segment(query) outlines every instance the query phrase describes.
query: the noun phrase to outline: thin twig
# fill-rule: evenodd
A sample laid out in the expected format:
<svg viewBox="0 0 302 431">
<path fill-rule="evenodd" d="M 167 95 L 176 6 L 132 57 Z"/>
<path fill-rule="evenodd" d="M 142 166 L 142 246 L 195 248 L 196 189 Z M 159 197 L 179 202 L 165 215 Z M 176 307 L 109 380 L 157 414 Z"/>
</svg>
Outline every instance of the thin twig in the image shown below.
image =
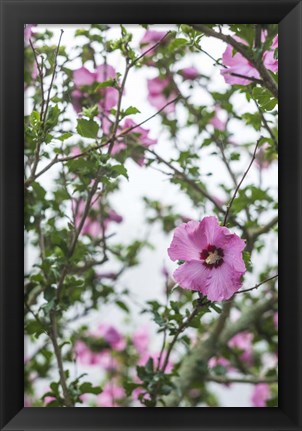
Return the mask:
<svg viewBox="0 0 302 431">
<path fill-rule="evenodd" d="M 42 120 L 43 126 L 44 127 L 48 111 L 49 104 L 50 100 L 50 96 L 53 85 L 54 80 L 56 72 L 57 63 L 57 59 L 59 51 L 61 41 L 64 31 L 62 28 L 61 31 L 58 44 L 55 53 L 55 57 L 54 62 L 53 73 L 51 79 L 50 85 L 48 91 L 44 116 Z"/>
<path fill-rule="evenodd" d="M 259 139 L 256 144 L 252 158 L 249 165 L 244 174 L 242 178 L 238 184 L 233 195 L 231 200 L 227 207 L 223 223 L 223 226 L 226 226 L 229 214 L 232 207 L 234 201 L 241 186 L 251 167 L 255 159 L 256 154 L 260 141 L 260 139 Z"/>
<path fill-rule="evenodd" d="M 192 27 L 208 36 L 221 40 L 230 45 L 234 48 L 250 62 L 258 71 L 263 80 L 263 83 L 266 88 L 271 91 L 274 97 L 278 98 L 278 86 L 276 82 L 264 65 L 261 58 L 255 59 L 253 55 L 249 53 L 246 46 L 236 40 L 232 37 L 224 34 L 220 32 L 219 33 L 214 30 L 206 25 L 202 24 L 191 24 Z"/>
<path fill-rule="evenodd" d="M 273 280 L 278 277 L 278 274 L 275 274 L 275 275 L 261 282 L 250 288 L 238 291 L 234 293 L 234 295 L 248 292 L 252 291 L 256 289 L 262 285 L 272 280 Z"/>
<path fill-rule="evenodd" d="M 221 384 L 230 384 L 234 383 L 251 384 L 273 384 L 278 382 L 279 381 L 275 378 L 260 378 L 262 377 L 256 378 L 258 377 L 250 378 L 228 378 L 212 376 L 207 376 L 205 380 L 210 381 L 208 382 L 213 382 Z"/>
</svg>

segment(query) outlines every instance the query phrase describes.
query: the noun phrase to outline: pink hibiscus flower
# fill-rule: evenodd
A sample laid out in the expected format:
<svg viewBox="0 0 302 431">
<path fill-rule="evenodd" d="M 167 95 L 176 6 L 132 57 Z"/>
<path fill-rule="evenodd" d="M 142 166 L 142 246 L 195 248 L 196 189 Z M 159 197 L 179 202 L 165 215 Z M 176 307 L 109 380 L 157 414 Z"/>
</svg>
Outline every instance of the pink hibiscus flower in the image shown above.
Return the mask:
<svg viewBox="0 0 302 431">
<path fill-rule="evenodd" d="M 116 383 L 114 382 L 108 382 L 104 387 L 102 393 L 97 396 L 97 401 L 99 406 L 102 407 L 118 407 L 118 405 L 125 396 L 125 392 L 123 388 Z"/>
<path fill-rule="evenodd" d="M 218 130 L 223 131 L 226 129 L 226 122 L 221 119 L 220 115 L 221 109 L 217 106 L 215 106 L 215 113 L 214 115 L 209 122 L 214 128 Z"/>
<path fill-rule="evenodd" d="M 253 345 L 252 347 L 253 334 L 248 332 L 241 332 L 232 337 L 228 343 L 229 347 L 237 349 L 242 352 L 240 356 L 240 359 L 244 362 L 246 362 L 250 366 L 253 362 Z"/>
<path fill-rule="evenodd" d="M 213 368 L 219 366 L 221 366 L 227 369 L 229 369 L 231 365 L 230 361 L 228 359 L 221 357 L 211 357 L 208 363 L 209 368 Z"/>
<path fill-rule="evenodd" d="M 193 221 L 183 224 L 176 228 L 172 242 L 168 250 L 169 257 L 174 261 L 181 260 L 186 261 L 176 269 L 173 275 L 176 282 L 183 288 L 198 291 L 207 296 L 210 301 L 221 301 L 229 299 L 241 286 L 241 277 L 245 273 L 246 269 L 242 256 L 242 252 L 246 243 L 235 234 L 233 234 L 225 227 L 220 226 L 216 217 L 211 216 L 204 218 L 201 222 Z"/>
<path fill-rule="evenodd" d="M 135 331 L 132 338 L 133 344 L 140 355 L 144 355 L 148 350 L 149 345 L 150 343 L 150 339 L 148 330 L 146 326 L 144 326 Z"/>
<path fill-rule="evenodd" d="M 29 45 L 29 41 L 31 38 L 33 34 L 32 28 L 36 27 L 36 24 L 26 24 L 26 26 L 24 30 L 24 39 L 25 45 Z"/>
<path fill-rule="evenodd" d="M 196 78 L 200 76 L 200 74 L 198 70 L 193 66 L 185 68 L 184 68 L 179 71 L 179 73 L 183 78 L 185 80 L 195 80 Z"/>
<path fill-rule="evenodd" d="M 157 143 L 157 140 L 153 139 L 149 137 L 149 129 L 146 129 L 140 126 L 136 127 L 135 128 L 136 124 L 131 118 L 127 118 L 119 130 L 119 134 L 128 129 L 135 127 L 134 129 L 127 133 L 116 142 L 113 147 L 112 152 L 113 155 L 117 154 L 121 151 L 125 150 L 128 146 L 130 147 L 136 142 L 143 147 L 148 147 Z M 136 155 L 134 150 L 132 157 L 140 166 L 144 166 L 144 158 L 141 152 Z"/>
<path fill-rule="evenodd" d="M 153 56 L 155 52 L 155 48 L 151 49 L 154 46 L 163 39 L 166 33 L 166 32 L 159 31 L 153 30 L 146 30 L 146 31 L 140 42 L 140 45 L 142 54 L 148 52 L 145 56 L 146 58 L 151 57 Z M 155 63 L 148 61 L 148 65 L 152 65 Z M 165 38 L 162 42 L 163 46 L 166 42 Z"/>
<path fill-rule="evenodd" d="M 125 340 L 121 333 L 114 327 L 112 325 L 104 324 L 100 324 L 97 329 L 91 333 L 94 336 L 102 338 L 109 344 L 113 350 L 122 351 L 125 347 L 126 345 Z"/>
<path fill-rule="evenodd" d="M 243 55 L 238 52 L 234 53 L 234 49 L 231 45 L 227 45 L 227 47 L 223 55 L 222 60 L 223 64 L 228 67 L 221 70 L 221 74 L 222 74 L 224 78 L 226 83 L 233 84 L 247 85 L 254 81 L 244 77 L 260 79 L 260 75 L 258 71 Z M 265 52 L 263 56 L 263 62 L 266 68 L 274 73 L 278 71 L 278 60 L 274 59 L 274 51 L 277 46 L 278 42 L 278 38 L 277 35 L 274 39 L 270 50 Z M 247 42 L 238 37 L 233 38 L 244 45 L 247 45 Z M 245 77 L 235 76 L 240 75 Z"/>
<path fill-rule="evenodd" d="M 259 169 L 266 169 L 272 164 L 273 160 L 272 155 L 269 154 L 267 150 L 271 147 L 270 146 L 268 143 L 264 143 L 258 151 L 257 151 L 255 159 L 255 164 L 258 168 Z"/>
<path fill-rule="evenodd" d="M 100 352 L 96 352 L 92 351 L 86 343 L 78 339 L 75 344 L 75 351 L 77 359 L 82 365 L 99 366 L 103 368 L 108 371 L 116 370 L 119 366 L 117 359 L 113 357 L 110 351 L 105 349 Z"/>
<path fill-rule="evenodd" d="M 85 92 L 82 87 L 90 86 L 96 82 L 101 83 L 111 79 L 116 79 L 116 70 L 110 65 L 104 64 L 99 66 L 98 66 L 93 73 L 83 66 L 80 68 L 73 71 L 73 79 L 75 86 L 74 90 L 72 92 L 72 105 L 77 113 L 81 111 L 84 101 L 89 95 L 86 90 Z M 106 87 L 98 90 L 99 99 L 98 104 L 100 111 L 102 122 L 102 127 L 107 130 L 103 130 L 107 133 L 109 127 L 108 120 L 103 119 L 104 114 L 107 116 L 109 112 L 118 102 L 118 90 L 113 87 Z"/>
<path fill-rule="evenodd" d="M 116 212 L 115 210 L 111 209 L 107 209 L 103 219 L 103 223 L 102 224 L 101 213 L 98 200 L 94 200 L 92 204 L 81 231 L 81 234 L 85 234 L 95 238 L 102 234 L 104 226 L 105 231 L 112 222 L 119 223 L 123 222 L 123 217 Z M 72 203 L 75 214 L 75 223 L 78 227 L 84 213 L 85 208 L 86 204 L 84 200 L 77 201 L 73 201 Z"/>
<path fill-rule="evenodd" d="M 170 102 L 178 96 L 175 89 L 171 88 L 172 82 L 172 78 L 168 77 L 163 78 L 158 77 L 147 80 L 148 93 L 148 99 L 151 105 L 159 110 L 165 106 L 166 104 Z M 165 107 L 163 111 L 167 114 L 175 112 L 175 105 L 176 104 L 172 103 Z"/>
<path fill-rule="evenodd" d="M 266 407 L 266 402 L 270 397 L 270 389 L 268 384 L 259 384 L 255 385 L 252 395 L 251 400 L 253 406 L 256 407 Z"/>
</svg>

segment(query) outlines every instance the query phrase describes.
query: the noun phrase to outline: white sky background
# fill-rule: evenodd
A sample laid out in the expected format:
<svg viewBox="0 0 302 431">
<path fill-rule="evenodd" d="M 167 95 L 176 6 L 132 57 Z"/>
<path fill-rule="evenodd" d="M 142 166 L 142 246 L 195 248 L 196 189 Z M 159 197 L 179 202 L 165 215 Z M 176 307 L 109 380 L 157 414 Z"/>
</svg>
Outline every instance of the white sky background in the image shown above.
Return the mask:
<svg viewBox="0 0 302 431">
<path fill-rule="evenodd" d="M 178 186 L 171 184 L 166 176 L 154 169 L 141 167 L 131 160 L 127 160 L 126 165 L 129 177 L 129 181 L 123 179 L 121 189 L 110 196 L 110 202 L 113 208 L 125 218 L 121 225 L 110 224 L 109 233 L 116 233 L 116 242 L 129 243 L 135 239 L 144 239 L 149 231 L 149 241 L 155 246 L 154 250 L 145 249 L 140 255 L 140 265 L 125 272 L 119 280 L 119 285 L 129 288 L 139 303 L 152 299 L 164 300 L 164 279 L 161 270 L 165 263 L 171 273 L 177 265 L 170 261 L 167 252 L 173 233 L 168 235 L 163 233 L 159 225 L 147 226 L 145 208 L 142 196 L 158 200 L 164 204 L 173 204 L 177 212 L 194 219 L 200 219 L 206 215 L 197 208 L 192 207 L 191 201 L 180 191 Z M 138 70 L 131 70 L 121 108 L 136 106 L 142 113 L 131 117 L 138 123 L 156 112 L 147 100 L 147 79 L 159 75 L 155 67 L 144 67 Z M 209 90 L 224 91 L 227 87 L 218 67 L 213 65 L 213 61 L 204 54 L 189 54 L 182 61 L 177 63 L 177 69 L 194 65 L 200 72 L 211 76 Z M 216 384 L 212 384 L 222 406 L 250 407 L 250 385 L 234 384 L 229 388 Z M 214 195 L 223 198 L 216 185 L 220 182 L 230 185 L 231 183 L 224 165 L 217 162 L 217 157 L 208 155 L 199 161 L 202 175 L 212 172 L 212 177 L 207 177 L 206 181 Z M 169 161 L 175 152 L 169 137 L 157 116 L 143 126 L 150 129 L 150 137 L 158 139 L 155 150 Z M 91 329 L 103 322 L 112 323 L 123 331 L 125 315 L 114 306 L 101 307 L 101 313 L 92 312 L 87 320 L 82 319 L 80 323 L 88 323 Z M 250 287 L 258 282 L 257 273 L 261 272 L 263 261 L 267 263 L 268 259 L 276 261 L 277 257 L 275 240 L 267 234 L 267 246 L 260 256 L 253 256 L 253 264 L 256 269 L 254 274 L 246 276 L 245 286 Z M 86 27 L 79 25 L 39 25 L 35 31 L 47 28 L 54 32 L 52 43 L 57 44 L 61 27 L 64 31 L 61 44 L 72 50 L 75 44 L 74 33 L 76 29 Z M 148 315 L 140 315 L 136 306 L 130 303 L 133 310 L 131 317 L 132 326 L 126 326 L 128 334 L 140 325 L 146 325 L 154 335 L 151 350 L 157 351 L 162 340 L 155 332 L 156 327 L 150 320 Z M 244 127 L 240 121 L 232 120 L 229 124 L 229 129 L 233 134 L 232 140 L 239 144 L 256 141 L 260 135 L 250 127 Z M 205 105 L 214 105 L 211 97 L 201 88 L 191 90 L 185 82 L 181 88 L 185 94 L 190 95 L 192 101 Z M 225 49 L 225 43 L 212 38 L 204 38 L 201 46 L 215 58 L 220 58 Z M 263 175 L 263 185 L 271 188 L 277 197 L 277 166 L 275 162 Z M 232 100 L 239 115 L 243 113 L 255 111 L 255 105 L 247 103 L 244 96 L 236 95 Z M 118 52 L 108 54 L 108 63 L 115 67 L 117 72 L 124 73 L 124 60 Z M 41 183 L 49 192 L 53 187 L 53 180 L 57 167 L 55 166 L 41 177 Z M 179 135 L 179 143 L 183 150 L 194 137 L 194 131 L 184 128 Z M 127 25 L 134 36 L 130 46 L 137 47 L 145 30 L 135 25 Z M 25 266 L 27 270 L 31 268 L 37 256 L 36 250 L 27 246 Z M 258 184 L 259 176 L 258 169 L 253 166 L 245 183 Z M 120 29 L 116 24 L 108 33 L 108 38 L 120 38 Z M 243 156 L 237 164 L 239 173 L 247 166 L 250 160 Z M 68 67 L 76 69 L 82 66 L 81 61 L 79 57 Z M 111 262 L 101 267 L 101 272 L 114 269 Z M 28 96 L 32 93 L 30 88 L 25 95 L 25 107 L 29 110 Z M 172 27 L 156 25 L 151 27 L 157 30 L 168 30 Z M 76 114 L 70 105 L 69 113 L 76 125 Z M 184 108 L 178 105 L 176 114 L 181 118 Z M 27 353 L 34 351 L 37 347 L 27 346 Z M 96 64 L 102 64 L 102 57 L 98 56 Z M 99 370 L 92 370 L 91 377 L 96 376 Z M 45 391 L 45 383 L 41 384 L 41 392 Z M 76 43 L 80 43 L 80 38 L 76 38 Z M 82 371 L 79 366 L 78 374 Z M 213 151 L 212 146 L 208 153 Z M 75 56 L 73 50 L 71 57 Z"/>
</svg>

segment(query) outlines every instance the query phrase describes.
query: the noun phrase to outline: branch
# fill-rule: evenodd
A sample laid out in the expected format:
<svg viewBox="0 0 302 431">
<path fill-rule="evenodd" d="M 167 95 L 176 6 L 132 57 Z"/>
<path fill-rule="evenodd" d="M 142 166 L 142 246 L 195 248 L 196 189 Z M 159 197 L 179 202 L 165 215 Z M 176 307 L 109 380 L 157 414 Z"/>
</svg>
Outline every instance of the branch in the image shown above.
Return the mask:
<svg viewBox="0 0 302 431">
<path fill-rule="evenodd" d="M 278 85 L 265 67 L 261 59 L 256 60 L 253 55 L 249 53 L 246 46 L 240 43 L 230 36 L 222 33 L 219 33 L 214 30 L 203 24 L 190 24 L 194 29 L 205 34 L 206 36 L 210 36 L 220 40 L 232 46 L 237 51 L 247 59 L 258 71 L 263 80 L 263 83 L 266 88 L 270 90 L 274 97 L 278 98 Z"/>
<path fill-rule="evenodd" d="M 259 378 L 255 377 L 251 378 L 227 378 L 212 376 L 207 376 L 205 380 L 209 382 L 213 382 L 221 384 L 244 383 L 242 384 L 271 384 L 278 383 L 278 380 L 275 378 L 263 378 L 259 377 Z"/>
<path fill-rule="evenodd" d="M 251 229 L 250 231 L 250 235 L 251 239 L 255 239 L 259 236 L 270 231 L 271 228 L 278 224 L 278 216 L 276 216 L 269 222 L 265 225 L 256 229 Z"/>
<path fill-rule="evenodd" d="M 273 280 L 278 277 L 278 274 L 275 274 L 275 275 L 261 282 L 250 288 L 238 291 L 234 293 L 234 295 L 244 293 L 249 292 L 256 289 L 262 285 L 272 280 Z"/>
<path fill-rule="evenodd" d="M 260 139 L 259 139 L 256 144 L 252 158 L 249 165 L 244 174 L 242 178 L 238 184 L 236 188 L 232 198 L 230 202 L 227 207 L 223 224 L 223 226 L 227 226 L 226 225 L 231 208 L 238 192 L 241 186 L 253 163 L 255 159 L 255 158 L 259 143 L 260 143 Z"/>
<path fill-rule="evenodd" d="M 74 407 L 74 405 L 70 397 L 70 395 L 67 386 L 65 372 L 64 370 L 62 357 L 60 348 L 57 341 L 58 336 L 57 331 L 57 327 L 56 314 L 54 310 L 52 310 L 50 314 L 51 323 L 50 334 L 50 338 L 52 342 L 54 350 L 55 355 L 57 360 L 58 367 L 60 379 L 60 382 L 63 392 L 64 399 L 66 407 Z"/>
<path fill-rule="evenodd" d="M 201 364 L 207 364 L 209 359 L 216 354 L 218 349 L 224 347 L 231 338 L 238 333 L 248 329 L 263 315 L 263 313 L 271 309 L 274 304 L 277 300 L 274 296 L 264 301 L 259 302 L 252 307 L 244 310 L 240 319 L 235 322 L 230 322 L 225 327 L 224 325 L 219 335 L 217 332 L 217 326 L 212 334 L 210 334 L 206 340 L 202 340 L 184 359 L 178 371 L 178 377 L 173 378 L 173 382 L 177 388 L 174 392 L 164 398 L 165 406 L 168 407 L 177 407 L 187 392 L 189 391 L 193 384 L 198 379 L 200 382 L 201 377 L 206 378 L 206 376 L 201 374 Z"/>
</svg>

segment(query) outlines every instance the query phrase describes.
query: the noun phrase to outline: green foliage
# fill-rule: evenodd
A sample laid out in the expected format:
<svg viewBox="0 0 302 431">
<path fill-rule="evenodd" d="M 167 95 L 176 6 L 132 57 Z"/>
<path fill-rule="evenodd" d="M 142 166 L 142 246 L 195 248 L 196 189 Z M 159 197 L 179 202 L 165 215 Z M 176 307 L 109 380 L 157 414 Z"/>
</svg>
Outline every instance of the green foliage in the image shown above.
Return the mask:
<svg viewBox="0 0 302 431">
<path fill-rule="evenodd" d="M 99 127 L 99 125 L 94 121 L 90 119 L 91 120 L 82 119 L 78 119 L 77 130 L 78 134 L 82 136 L 87 138 L 96 139 L 98 133 Z"/>
</svg>

